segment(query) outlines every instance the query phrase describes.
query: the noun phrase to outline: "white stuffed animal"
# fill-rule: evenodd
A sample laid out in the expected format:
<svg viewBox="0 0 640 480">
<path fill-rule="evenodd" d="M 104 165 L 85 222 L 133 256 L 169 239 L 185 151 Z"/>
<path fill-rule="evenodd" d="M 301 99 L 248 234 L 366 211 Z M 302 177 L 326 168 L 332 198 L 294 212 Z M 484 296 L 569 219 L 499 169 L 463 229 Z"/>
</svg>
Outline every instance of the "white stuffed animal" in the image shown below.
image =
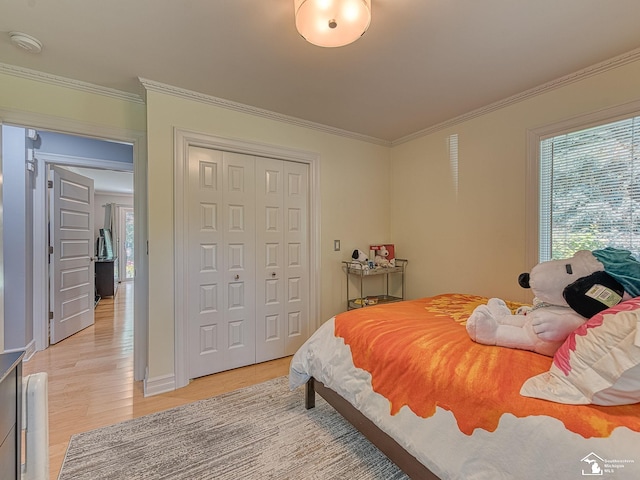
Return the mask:
<svg viewBox="0 0 640 480">
<path fill-rule="evenodd" d="M 478 306 L 467 321 L 466 328 L 471 338 L 476 342 L 488 345 L 496 345 L 533 351 L 544 355 L 553 356 L 569 334 L 588 320 L 571 308 L 563 296 L 564 289 L 577 280 L 605 270 L 604 266 L 590 251 L 579 251 L 571 259 L 543 262 L 535 266 L 524 282 L 529 284 L 535 296 L 533 307 L 520 310 L 513 314 L 502 299 L 494 298 L 490 299 L 487 304 Z"/>
<path fill-rule="evenodd" d="M 377 251 L 376 249 L 376 254 L 374 260 L 375 265 L 382 267 L 395 267 L 395 259 L 390 260 L 387 258 L 390 253 L 383 244 Z"/>
<path fill-rule="evenodd" d="M 353 268 L 365 270 L 369 270 L 368 259 L 367 255 L 362 251 L 356 248 L 352 253 L 351 267 Z"/>
</svg>

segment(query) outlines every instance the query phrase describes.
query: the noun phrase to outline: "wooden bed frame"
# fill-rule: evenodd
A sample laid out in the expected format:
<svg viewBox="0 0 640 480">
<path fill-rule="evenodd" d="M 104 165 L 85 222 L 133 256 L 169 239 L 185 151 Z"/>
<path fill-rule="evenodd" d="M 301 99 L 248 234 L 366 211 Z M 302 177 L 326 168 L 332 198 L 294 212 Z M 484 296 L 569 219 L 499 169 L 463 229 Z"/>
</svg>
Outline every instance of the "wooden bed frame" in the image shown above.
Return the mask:
<svg viewBox="0 0 640 480">
<path fill-rule="evenodd" d="M 408 452 L 391 437 L 377 426 L 336 392 L 312 377 L 306 384 L 305 393 L 305 409 L 315 408 L 315 394 L 316 392 L 357 429 L 403 471 L 412 479 L 427 480 L 439 480 L 439 478 L 429 470 L 412 455 Z"/>
</svg>

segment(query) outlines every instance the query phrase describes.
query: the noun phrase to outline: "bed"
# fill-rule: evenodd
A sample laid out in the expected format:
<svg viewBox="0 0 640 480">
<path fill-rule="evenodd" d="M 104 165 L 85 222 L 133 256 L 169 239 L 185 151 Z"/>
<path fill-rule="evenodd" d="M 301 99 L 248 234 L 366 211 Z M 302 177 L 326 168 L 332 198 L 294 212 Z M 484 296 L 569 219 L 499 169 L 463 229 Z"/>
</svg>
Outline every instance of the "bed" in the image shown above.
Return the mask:
<svg viewBox="0 0 640 480">
<path fill-rule="evenodd" d="M 289 378 L 292 390 L 306 385 L 306 407 L 313 408 L 316 392 L 324 398 L 413 479 L 500 479 L 581 478 L 585 475 L 601 475 L 619 479 L 640 478 L 640 404 L 614 406 L 570 405 L 520 395 L 521 386 L 530 378 L 546 375 L 552 366 L 552 359 L 532 352 L 477 344 L 469 339 L 464 324 L 474 308 L 488 300 L 477 295 L 446 294 L 432 297 L 352 310 L 338 315 L 325 322 L 296 353 L 292 359 Z"/>
</svg>

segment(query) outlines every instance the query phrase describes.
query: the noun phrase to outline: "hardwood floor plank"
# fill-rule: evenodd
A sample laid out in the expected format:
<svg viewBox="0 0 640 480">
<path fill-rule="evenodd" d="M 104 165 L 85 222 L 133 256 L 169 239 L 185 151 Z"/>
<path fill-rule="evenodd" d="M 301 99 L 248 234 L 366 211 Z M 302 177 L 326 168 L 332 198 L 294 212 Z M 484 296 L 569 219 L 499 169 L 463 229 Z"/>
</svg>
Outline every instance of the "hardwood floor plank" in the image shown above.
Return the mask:
<svg viewBox="0 0 640 480">
<path fill-rule="evenodd" d="M 142 382 L 133 381 L 133 285 L 128 283 L 119 285 L 116 297 L 101 299 L 95 311 L 95 324 L 35 355 L 23 365 L 23 375 L 39 372 L 48 372 L 49 438 L 50 479 L 57 479 L 69 441 L 72 435 L 175 407 L 288 374 L 290 357 L 249 366 L 196 379 L 183 389 L 144 398 Z"/>
</svg>

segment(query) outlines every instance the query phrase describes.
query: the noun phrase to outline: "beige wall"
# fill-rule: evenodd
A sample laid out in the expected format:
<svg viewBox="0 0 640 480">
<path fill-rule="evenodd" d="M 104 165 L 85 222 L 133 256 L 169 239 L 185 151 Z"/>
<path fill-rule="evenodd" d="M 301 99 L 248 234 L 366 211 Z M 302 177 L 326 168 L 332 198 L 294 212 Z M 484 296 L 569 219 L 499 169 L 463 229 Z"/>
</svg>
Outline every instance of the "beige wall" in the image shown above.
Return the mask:
<svg viewBox="0 0 640 480">
<path fill-rule="evenodd" d="M 144 132 L 146 128 L 146 106 L 141 102 L 135 102 L 112 96 L 102 95 L 41 81 L 33 80 L 3 73 L 0 73 L 0 121 L 21 126 L 34 127 L 73 133 L 86 133 L 97 130 L 106 133 L 128 131 Z M 4 317 L 3 319 L 2 291 L 4 280 L 0 277 L 0 352 L 3 348 Z M 2 241 L 0 228 L 0 249 Z M 0 216 L 0 227 L 3 223 Z"/>
<path fill-rule="evenodd" d="M 525 181 L 527 158 L 527 131 L 580 115 L 640 99 L 640 60 L 580 80 L 392 148 L 392 207 L 391 211 L 393 239 L 410 260 L 407 277 L 408 296 L 414 298 L 453 291 L 529 301 L 529 293 L 518 286 L 517 275 L 531 267 L 526 264 L 525 237 Z M 458 133 L 459 148 L 458 191 L 456 195 L 450 170 L 447 137 Z"/>
<path fill-rule="evenodd" d="M 174 153 L 173 149 L 174 127 L 215 136 L 291 148 L 320 154 L 321 218 L 311 219 L 320 225 L 321 239 L 320 319 L 313 318 L 311 322 L 322 321 L 345 308 L 344 276 L 340 262 L 349 258 L 351 250 L 355 248 L 367 249 L 370 241 L 387 241 L 390 237 L 389 148 L 242 113 L 154 91 L 147 91 L 148 140 L 149 260 L 150 297 L 149 316 L 149 378 L 156 378 L 172 373 L 174 368 L 174 270 L 173 259 L 174 237 L 173 199 Z M 333 252 L 333 239 L 341 239 L 342 251 Z"/>
<path fill-rule="evenodd" d="M 56 85 L 0 73 L 0 113 L 4 112 L 8 116 L 20 116 L 25 113 L 32 114 L 32 119 L 38 116 L 49 117 L 42 120 L 48 122 L 59 118 L 60 124 L 60 130 L 64 131 L 70 122 L 80 122 L 88 124 L 129 130 L 146 131 L 146 110 L 144 104 Z"/>
</svg>

